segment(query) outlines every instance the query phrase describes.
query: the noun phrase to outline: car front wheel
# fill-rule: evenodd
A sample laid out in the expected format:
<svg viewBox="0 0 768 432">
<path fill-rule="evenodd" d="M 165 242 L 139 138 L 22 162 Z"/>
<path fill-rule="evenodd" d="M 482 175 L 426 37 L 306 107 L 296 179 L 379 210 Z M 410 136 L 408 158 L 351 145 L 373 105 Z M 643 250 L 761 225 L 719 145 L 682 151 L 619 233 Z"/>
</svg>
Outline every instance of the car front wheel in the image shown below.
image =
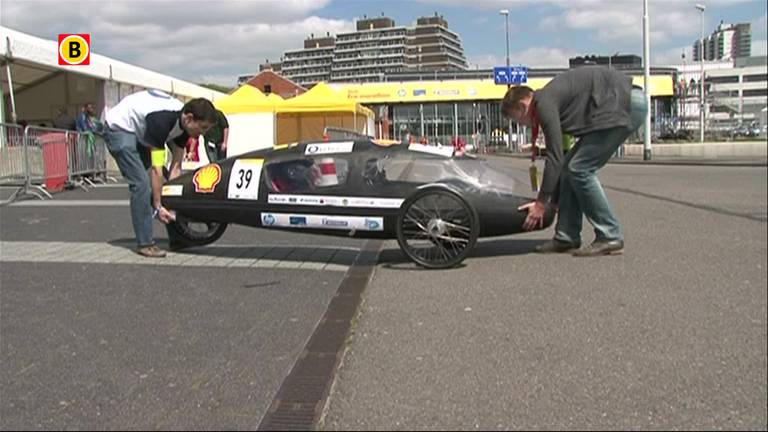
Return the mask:
<svg viewBox="0 0 768 432">
<path fill-rule="evenodd" d="M 474 246 L 479 234 L 479 218 L 473 207 L 463 198 L 453 191 L 439 187 L 431 187 L 417 191 L 402 204 L 397 223 L 397 240 L 404 253 L 414 262 L 426 268 L 435 269 L 442 269 L 456 266 L 466 258 Z"/>
</svg>

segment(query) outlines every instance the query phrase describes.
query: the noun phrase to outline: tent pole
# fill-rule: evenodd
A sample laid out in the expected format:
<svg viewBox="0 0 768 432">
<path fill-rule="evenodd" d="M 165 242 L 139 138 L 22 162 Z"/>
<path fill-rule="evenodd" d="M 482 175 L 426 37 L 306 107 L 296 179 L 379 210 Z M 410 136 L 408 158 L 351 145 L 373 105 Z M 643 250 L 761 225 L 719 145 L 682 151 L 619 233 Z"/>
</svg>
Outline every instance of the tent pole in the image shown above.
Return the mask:
<svg viewBox="0 0 768 432">
<path fill-rule="evenodd" d="M 13 123 L 16 124 L 17 122 L 17 114 L 13 87 L 12 76 L 10 66 L 12 55 L 10 45 L 10 41 L 9 37 L 6 37 L 6 59 L 5 63 L 9 90 L 9 94 L 11 106 L 11 118 Z"/>
<path fill-rule="evenodd" d="M 17 122 L 17 114 L 14 94 L 13 85 L 11 74 L 10 66 L 10 62 L 7 62 L 6 65 L 7 79 L 8 83 L 10 100 L 11 106 L 11 118 L 13 123 L 16 124 Z"/>
<path fill-rule="evenodd" d="M 0 124 L 5 123 L 5 102 L 4 93 L 2 87 L 2 85 L 0 85 Z M 4 140 L 5 134 L 0 134 L 0 147 L 2 147 L 4 143 Z"/>
</svg>

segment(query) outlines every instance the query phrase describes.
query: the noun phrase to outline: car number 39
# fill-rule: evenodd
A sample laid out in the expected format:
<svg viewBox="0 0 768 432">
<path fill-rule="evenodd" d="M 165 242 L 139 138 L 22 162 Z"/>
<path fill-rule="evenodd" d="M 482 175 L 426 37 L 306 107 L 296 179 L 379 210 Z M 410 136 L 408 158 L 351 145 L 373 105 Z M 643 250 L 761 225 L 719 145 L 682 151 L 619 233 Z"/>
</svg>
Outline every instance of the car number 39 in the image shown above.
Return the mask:
<svg viewBox="0 0 768 432">
<path fill-rule="evenodd" d="M 259 195 L 259 182 L 263 165 L 263 159 L 238 159 L 233 165 L 230 177 L 228 192 L 228 199 L 258 200 Z"/>
<path fill-rule="evenodd" d="M 245 186 L 246 190 L 249 186 L 253 175 L 253 169 L 240 169 L 237 174 L 239 175 L 239 180 L 236 185 L 236 189 L 241 189 Z"/>
</svg>

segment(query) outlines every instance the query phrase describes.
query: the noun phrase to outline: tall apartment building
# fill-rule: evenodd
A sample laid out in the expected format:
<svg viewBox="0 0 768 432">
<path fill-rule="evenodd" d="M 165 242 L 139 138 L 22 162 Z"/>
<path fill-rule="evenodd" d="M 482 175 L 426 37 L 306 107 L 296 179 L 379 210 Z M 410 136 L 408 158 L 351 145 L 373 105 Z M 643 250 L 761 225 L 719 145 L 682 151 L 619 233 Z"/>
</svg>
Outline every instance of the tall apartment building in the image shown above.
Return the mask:
<svg viewBox="0 0 768 432">
<path fill-rule="evenodd" d="M 466 70 L 468 66 L 459 35 L 449 29 L 447 21 L 441 16 L 419 17 L 415 27 L 408 30 L 406 49 L 406 68 L 414 70 L 432 71 L 437 70 Z"/>
<path fill-rule="evenodd" d="M 332 67 L 331 81 L 352 82 L 361 82 L 382 81 L 385 74 L 402 70 L 405 65 L 406 36 L 407 28 L 402 26 L 396 26 L 393 19 L 385 17 L 357 20 L 355 32 L 337 34 Z"/>
<path fill-rule="evenodd" d="M 751 54 L 751 23 L 725 24 L 721 21 L 715 31 L 710 35 L 704 38 L 703 47 L 704 60 L 711 61 L 731 61 L 741 57 L 749 57 Z M 699 40 L 693 43 L 693 61 L 700 61 L 701 57 Z"/>
<path fill-rule="evenodd" d="M 304 49 L 284 52 L 281 74 L 303 86 L 310 86 L 320 81 L 333 82 L 367 82 L 384 81 L 385 75 L 404 71 L 467 70 L 467 64 L 460 38 L 456 33 L 448 29 L 448 22 L 436 13 L 434 17 L 420 17 L 413 27 L 397 26 L 394 20 L 384 16 L 372 18 L 365 17 L 356 22 L 356 31 L 320 38 L 311 37 L 304 41 Z"/>
<path fill-rule="evenodd" d="M 327 33 L 325 37 L 315 37 L 314 34 L 304 41 L 304 49 L 287 51 L 283 55 L 281 66 L 281 74 L 304 87 L 310 86 L 321 81 L 330 81 L 331 77 L 332 67 L 336 45 L 336 38 Z"/>
</svg>

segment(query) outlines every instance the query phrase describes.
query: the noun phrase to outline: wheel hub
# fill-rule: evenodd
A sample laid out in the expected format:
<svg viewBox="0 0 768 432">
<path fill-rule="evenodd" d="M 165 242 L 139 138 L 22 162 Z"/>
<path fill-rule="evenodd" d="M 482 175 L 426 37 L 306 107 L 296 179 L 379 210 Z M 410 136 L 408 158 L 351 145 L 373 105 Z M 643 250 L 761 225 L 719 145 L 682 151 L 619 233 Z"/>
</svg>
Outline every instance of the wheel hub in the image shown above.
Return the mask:
<svg viewBox="0 0 768 432">
<path fill-rule="evenodd" d="M 435 237 L 445 235 L 447 231 L 447 227 L 445 222 L 442 219 L 434 218 L 428 222 L 427 229 L 429 235 Z"/>
</svg>

